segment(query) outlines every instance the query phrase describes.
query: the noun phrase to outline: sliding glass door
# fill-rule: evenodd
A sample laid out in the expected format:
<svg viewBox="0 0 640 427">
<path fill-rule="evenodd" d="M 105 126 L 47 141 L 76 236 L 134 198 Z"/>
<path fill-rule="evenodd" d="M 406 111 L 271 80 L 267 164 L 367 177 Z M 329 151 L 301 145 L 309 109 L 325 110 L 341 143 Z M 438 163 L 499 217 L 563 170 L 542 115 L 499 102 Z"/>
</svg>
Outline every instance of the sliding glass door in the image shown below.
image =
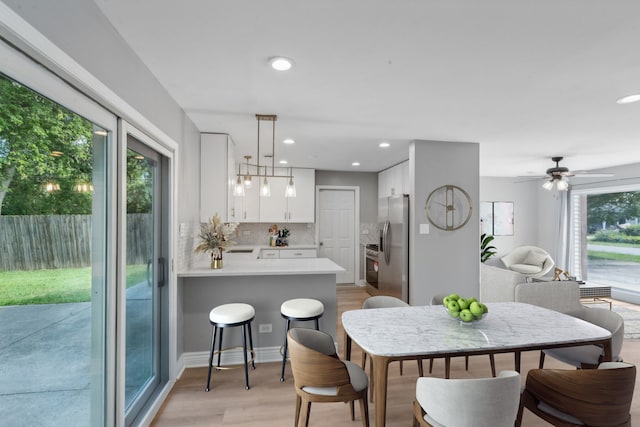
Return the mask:
<svg viewBox="0 0 640 427">
<path fill-rule="evenodd" d="M 129 134 L 127 138 L 126 163 L 126 237 L 125 356 L 125 425 L 133 424 L 143 409 L 155 395 L 168 376 L 166 327 L 167 295 L 167 269 L 165 264 L 167 245 L 165 229 L 168 222 L 167 213 L 167 159 L 159 153 Z"/>
</svg>

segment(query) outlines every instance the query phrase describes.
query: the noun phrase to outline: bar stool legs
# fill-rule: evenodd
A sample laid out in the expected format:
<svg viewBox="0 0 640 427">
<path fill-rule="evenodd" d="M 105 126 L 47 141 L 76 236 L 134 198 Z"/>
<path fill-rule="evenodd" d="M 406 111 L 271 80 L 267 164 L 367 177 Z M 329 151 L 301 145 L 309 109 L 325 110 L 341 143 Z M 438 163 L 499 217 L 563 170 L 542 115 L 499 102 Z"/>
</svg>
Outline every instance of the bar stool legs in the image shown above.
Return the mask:
<svg viewBox="0 0 640 427">
<path fill-rule="evenodd" d="M 248 371 L 249 362 L 251 362 L 252 369 L 255 369 L 254 353 L 251 327 L 251 323 L 255 315 L 255 311 L 253 307 L 247 304 L 234 303 L 232 304 L 226 304 L 213 308 L 210 313 L 210 322 L 212 325 L 212 335 L 209 360 L 207 382 L 205 390 L 207 393 L 210 389 L 211 375 L 213 367 L 213 358 L 216 353 L 215 346 L 217 337 L 218 344 L 216 369 L 221 369 L 221 353 L 227 349 L 222 349 L 223 332 L 225 327 L 229 327 L 242 326 L 242 345 L 245 376 L 245 389 L 250 390 Z M 250 361 L 247 357 L 247 351 L 250 351 L 252 356 Z M 249 340 L 249 346 L 247 346 L 247 332 Z"/>
</svg>

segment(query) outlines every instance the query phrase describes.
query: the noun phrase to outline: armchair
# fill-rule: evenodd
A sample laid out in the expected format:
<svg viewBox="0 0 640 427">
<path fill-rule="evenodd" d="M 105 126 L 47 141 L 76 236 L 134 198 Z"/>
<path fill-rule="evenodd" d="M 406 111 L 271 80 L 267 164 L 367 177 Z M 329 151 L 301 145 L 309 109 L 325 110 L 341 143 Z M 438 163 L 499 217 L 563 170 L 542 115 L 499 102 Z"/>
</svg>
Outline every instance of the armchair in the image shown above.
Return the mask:
<svg viewBox="0 0 640 427">
<path fill-rule="evenodd" d="M 636 367 L 630 364 L 618 362 L 607 362 L 599 365 L 598 369 L 576 370 L 536 369 L 529 371 L 521 399 L 516 426 L 521 424 L 524 406 L 539 417 L 555 426 L 585 426 L 619 427 L 631 425 L 630 409 L 635 385 Z"/>
<path fill-rule="evenodd" d="M 518 272 L 530 278 L 536 278 L 544 276 L 552 270 L 555 264 L 550 255 L 544 250 L 538 247 L 532 246 L 521 246 L 514 249 L 508 254 L 502 257 L 501 260 L 507 269 Z"/>
</svg>

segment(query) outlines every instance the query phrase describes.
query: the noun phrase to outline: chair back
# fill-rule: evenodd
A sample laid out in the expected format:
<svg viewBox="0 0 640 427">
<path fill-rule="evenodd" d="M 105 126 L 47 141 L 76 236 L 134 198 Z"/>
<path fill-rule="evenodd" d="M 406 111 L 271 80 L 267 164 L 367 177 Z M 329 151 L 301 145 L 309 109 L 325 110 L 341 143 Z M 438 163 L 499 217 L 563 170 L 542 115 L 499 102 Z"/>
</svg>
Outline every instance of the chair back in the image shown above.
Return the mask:
<svg viewBox="0 0 640 427">
<path fill-rule="evenodd" d="M 337 395 L 348 394 L 356 394 L 351 384 L 349 374 L 345 364 L 339 359 L 336 353 L 332 337 L 324 332 L 303 328 L 292 328 L 287 335 L 289 352 L 292 372 L 296 389 L 333 387 L 337 387 Z"/>
<path fill-rule="evenodd" d="M 573 315 L 582 311 L 584 308 L 580 301 L 580 291 L 578 283 L 573 281 L 569 282 L 551 281 L 553 282 L 544 282 L 524 283 L 516 286 L 514 300 L 518 302 L 526 303 Z"/>
<path fill-rule="evenodd" d="M 386 308 L 399 307 L 404 307 L 409 306 L 409 304 L 398 298 L 390 296 L 373 296 L 368 298 L 363 302 L 362 309 Z"/>
<path fill-rule="evenodd" d="M 438 425 L 455 426 L 496 427 L 513 427 L 518 411 L 520 391 L 520 374 L 514 371 L 502 371 L 496 378 L 466 379 L 446 379 L 431 377 L 424 377 L 418 378 L 416 386 L 416 400 L 426 413 L 425 419 L 435 421 Z"/>
<path fill-rule="evenodd" d="M 594 324 L 610 331 L 612 335 L 612 359 L 615 361 L 619 360 L 624 340 L 624 318 L 616 312 L 608 310 L 596 308 L 584 308 L 581 313 L 576 316 L 586 321 Z"/>
<path fill-rule="evenodd" d="M 611 362 L 601 364 L 598 369 L 565 370 L 547 369 L 536 369 L 529 371 L 526 382 L 525 391 L 534 397 L 538 403 L 544 403 L 556 410 L 569 415 L 578 419 L 586 425 L 595 426 L 617 426 L 630 425 L 630 410 L 635 385 L 636 367 L 632 364 Z M 540 415 L 538 408 L 534 407 L 530 409 Z"/>
<path fill-rule="evenodd" d="M 439 305 L 443 305 L 443 301 L 444 299 L 447 295 L 443 294 L 435 294 L 437 295 L 433 295 L 430 301 L 430 305 L 433 306 Z"/>
</svg>

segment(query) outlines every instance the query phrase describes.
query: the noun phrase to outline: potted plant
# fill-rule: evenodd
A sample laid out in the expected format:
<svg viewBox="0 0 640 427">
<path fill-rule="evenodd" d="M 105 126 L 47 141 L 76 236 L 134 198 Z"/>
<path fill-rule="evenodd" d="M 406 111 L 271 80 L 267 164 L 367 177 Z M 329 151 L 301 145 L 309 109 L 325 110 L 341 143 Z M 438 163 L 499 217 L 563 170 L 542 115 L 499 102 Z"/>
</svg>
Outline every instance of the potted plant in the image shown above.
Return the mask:
<svg viewBox="0 0 640 427">
<path fill-rule="evenodd" d="M 495 246 L 491 246 L 490 243 L 494 240 L 495 236 L 485 233 L 480 236 L 481 262 L 483 263 L 489 259 L 497 253 Z"/>
<path fill-rule="evenodd" d="M 222 268 L 222 251 L 236 243 L 230 239 L 236 231 L 238 223 L 223 223 L 217 212 L 207 223 L 201 224 L 200 235 L 200 242 L 193 251 L 196 253 L 211 253 L 211 268 L 215 269 Z"/>
</svg>

